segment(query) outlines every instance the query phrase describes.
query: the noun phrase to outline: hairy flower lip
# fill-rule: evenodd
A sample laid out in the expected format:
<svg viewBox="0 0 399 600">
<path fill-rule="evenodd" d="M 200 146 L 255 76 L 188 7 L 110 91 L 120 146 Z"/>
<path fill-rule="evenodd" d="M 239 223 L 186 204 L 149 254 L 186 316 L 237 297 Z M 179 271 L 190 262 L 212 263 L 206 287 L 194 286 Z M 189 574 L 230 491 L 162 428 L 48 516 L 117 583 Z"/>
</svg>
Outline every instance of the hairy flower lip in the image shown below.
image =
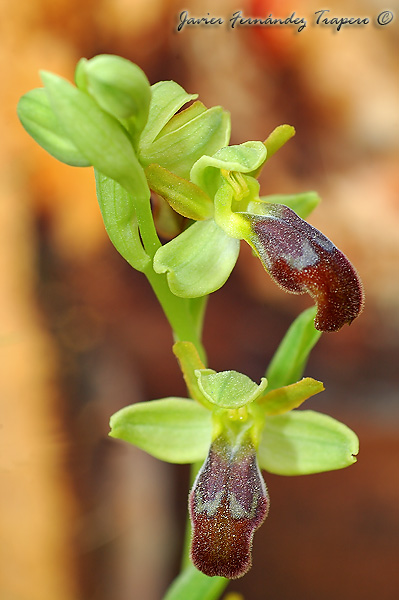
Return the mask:
<svg viewBox="0 0 399 600">
<path fill-rule="evenodd" d="M 239 446 L 230 445 L 222 434 L 212 443 L 208 456 L 197 477 L 189 496 L 189 508 L 193 529 L 191 548 L 191 558 L 194 565 L 207 576 L 220 576 L 236 580 L 246 574 L 252 565 L 251 551 L 254 534 L 266 518 L 269 507 L 269 500 L 266 487 L 258 466 L 255 448 L 248 440 Z"/>
<path fill-rule="evenodd" d="M 308 292 L 317 304 L 317 314 L 315 320 L 316 329 L 326 332 L 338 331 L 345 323 L 350 324 L 362 311 L 364 304 L 363 286 L 354 267 L 343 253 L 323 234 L 301 218 L 291 209 L 283 205 L 271 204 L 267 214 L 261 216 L 255 215 L 247 215 L 251 223 L 252 235 L 248 241 L 255 250 L 264 266 L 276 283 L 286 291 L 299 294 Z"/>
</svg>

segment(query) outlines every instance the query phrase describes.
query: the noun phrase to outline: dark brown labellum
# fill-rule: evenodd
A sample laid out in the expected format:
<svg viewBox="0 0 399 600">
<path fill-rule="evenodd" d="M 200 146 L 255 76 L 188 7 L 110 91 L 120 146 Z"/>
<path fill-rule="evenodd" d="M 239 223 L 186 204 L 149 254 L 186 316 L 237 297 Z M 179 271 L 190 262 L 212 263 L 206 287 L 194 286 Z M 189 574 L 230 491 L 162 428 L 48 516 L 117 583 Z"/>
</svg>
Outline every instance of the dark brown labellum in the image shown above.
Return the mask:
<svg viewBox="0 0 399 600">
<path fill-rule="evenodd" d="M 254 236 L 249 241 L 256 251 L 265 267 L 274 280 L 285 290 L 292 293 L 301 293 L 308 292 L 314 299 L 318 308 L 314 326 L 321 331 L 337 331 L 346 323 L 350 324 L 361 312 L 364 302 L 363 288 L 355 269 L 343 253 L 326 237 L 322 233 L 302 219 L 291 209 L 282 205 L 270 204 L 267 214 L 260 216 L 254 215 L 250 217 Z"/>
<path fill-rule="evenodd" d="M 251 551 L 254 532 L 262 523 L 267 515 L 269 503 L 266 487 L 257 463 L 255 448 L 249 440 L 238 446 L 231 446 L 221 435 L 213 442 L 208 456 L 199 473 L 189 497 L 189 506 L 193 529 L 191 552 L 192 561 L 197 568 L 208 576 L 221 576 L 231 579 L 242 577 L 251 567 Z"/>
</svg>

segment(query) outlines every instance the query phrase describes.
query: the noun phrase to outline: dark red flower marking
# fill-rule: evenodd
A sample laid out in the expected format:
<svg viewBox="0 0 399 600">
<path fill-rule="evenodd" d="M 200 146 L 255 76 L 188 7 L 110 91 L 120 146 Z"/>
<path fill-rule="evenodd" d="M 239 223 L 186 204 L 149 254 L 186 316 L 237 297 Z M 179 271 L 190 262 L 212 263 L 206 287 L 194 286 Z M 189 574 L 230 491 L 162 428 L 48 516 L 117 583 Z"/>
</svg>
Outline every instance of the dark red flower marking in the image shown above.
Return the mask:
<svg viewBox="0 0 399 600">
<path fill-rule="evenodd" d="M 255 531 L 262 523 L 267 516 L 269 501 L 265 484 L 257 464 L 255 449 L 249 439 L 241 445 L 231 446 L 221 434 L 212 444 L 207 458 L 199 473 L 189 497 L 189 507 L 193 530 L 191 550 L 192 561 L 197 568 L 208 576 L 221 576 L 231 579 L 242 577 L 250 568 L 252 563 L 251 558 L 252 539 Z"/>
<path fill-rule="evenodd" d="M 317 305 L 317 313 L 314 326 L 321 331 L 337 331 L 346 323 L 350 324 L 361 312 L 364 302 L 363 288 L 355 269 L 343 253 L 335 247 L 333 243 L 319 231 L 302 219 L 292 210 L 284 205 L 270 204 L 266 215 L 250 215 L 253 235 L 249 242 L 253 246 L 266 269 L 278 285 L 288 292 L 297 293 L 308 292 L 314 299 Z"/>
</svg>

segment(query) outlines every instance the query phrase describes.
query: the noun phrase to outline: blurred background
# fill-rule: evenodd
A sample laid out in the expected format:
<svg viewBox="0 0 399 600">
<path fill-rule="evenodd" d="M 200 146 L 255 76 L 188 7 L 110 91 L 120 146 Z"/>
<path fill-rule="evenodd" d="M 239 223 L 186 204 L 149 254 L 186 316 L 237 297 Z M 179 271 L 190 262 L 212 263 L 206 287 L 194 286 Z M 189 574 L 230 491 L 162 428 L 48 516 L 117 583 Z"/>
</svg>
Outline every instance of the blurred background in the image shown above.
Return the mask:
<svg viewBox="0 0 399 600">
<path fill-rule="evenodd" d="M 1 133 L 0 166 L 0 600 L 159 600 L 178 571 L 187 499 L 188 467 L 164 464 L 123 443 L 107 438 L 109 416 L 128 403 L 186 393 L 173 355 L 169 328 L 144 278 L 125 263 L 107 240 L 96 201 L 93 171 L 60 165 L 31 140 L 16 119 L 16 104 L 21 94 L 41 85 L 38 70 L 47 69 L 72 80 L 77 60 L 101 53 L 117 53 L 141 65 L 151 81 L 174 79 L 209 106 L 219 103 L 232 113 L 232 143 L 265 139 L 274 127 L 285 122 L 296 126 L 297 134 L 268 164 L 261 177 L 262 194 L 317 190 L 324 200 L 309 219 L 351 258 L 364 282 L 367 308 L 359 319 L 336 334 L 324 334 L 309 362 L 306 374 L 325 382 L 326 391 L 306 405 L 342 420 L 360 435 L 358 463 L 346 470 L 292 479 L 264 474 L 271 496 L 270 516 L 255 536 L 253 569 L 230 587 L 250 600 L 395 600 L 399 590 L 399 411 L 398 142 L 399 138 L 398 1 L 335 1 L 328 16 L 370 17 L 370 25 L 341 28 L 314 26 L 315 11 L 327 8 L 312 0 L 185 1 L 147 0 L 0 0 Z M 230 281 L 211 298 L 204 336 L 212 369 L 238 369 L 258 381 L 288 325 L 310 302 L 310 298 L 286 295 L 273 284 L 245 246 Z M 178 15 L 185 9 L 193 16 L 229 17 L 239 8 L 244 16 L 305 17 L 309 24 L 300 34 L 295 27 L 186 26 L 177 33 Z M 389 26 L 376 26 L 375 17 L 388 7 L 396 17 Z"/>
</svg>

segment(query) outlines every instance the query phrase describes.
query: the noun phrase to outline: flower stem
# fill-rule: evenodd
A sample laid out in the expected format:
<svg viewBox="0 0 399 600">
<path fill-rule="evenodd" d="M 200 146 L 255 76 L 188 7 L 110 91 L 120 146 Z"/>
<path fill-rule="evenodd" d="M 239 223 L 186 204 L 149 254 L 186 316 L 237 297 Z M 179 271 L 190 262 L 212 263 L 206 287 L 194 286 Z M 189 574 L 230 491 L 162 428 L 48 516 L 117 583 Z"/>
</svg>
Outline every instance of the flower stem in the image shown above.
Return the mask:
<svg viewBox="0 0 399 600">
<path fill-rule="evenodd" d="M 201 337 L 196 321 L 190 311 L 189 301 L 174 295 L 170 290 L 167 282 L 166 275 L 155 273 L 151 264 L 143 270 L 158 300 L 161 305 L 171 327 L 173 332 L 174 341 L 189 341 L 194 344 L 202 360 L 206 365 L 206 355 L 205 350 L 201 342 Z"/>
</svg>

